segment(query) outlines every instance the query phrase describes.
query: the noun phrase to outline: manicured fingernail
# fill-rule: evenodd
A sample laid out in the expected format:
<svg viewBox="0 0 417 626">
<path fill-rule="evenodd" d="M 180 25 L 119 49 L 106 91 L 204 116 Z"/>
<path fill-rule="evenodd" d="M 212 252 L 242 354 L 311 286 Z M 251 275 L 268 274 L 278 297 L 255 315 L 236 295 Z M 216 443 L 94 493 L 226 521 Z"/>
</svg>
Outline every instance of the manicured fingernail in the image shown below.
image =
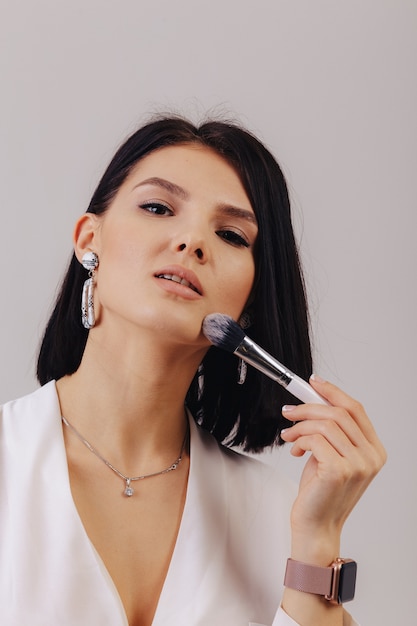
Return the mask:
<svg viewBox="0 0 417 626">
<path fill-rule="evenodd" d="M 282 408 L 282 412 L 289 412 L 293 411 L 296 407 L 296 405 L 284 405 Z"/>
<path fill-rule="evenodd" d="M 312 374 L 310 378 L 314 381 L 320 383 L 324 383 L 326 382 L 323 378 L 316 374 Z"/>
</svg>

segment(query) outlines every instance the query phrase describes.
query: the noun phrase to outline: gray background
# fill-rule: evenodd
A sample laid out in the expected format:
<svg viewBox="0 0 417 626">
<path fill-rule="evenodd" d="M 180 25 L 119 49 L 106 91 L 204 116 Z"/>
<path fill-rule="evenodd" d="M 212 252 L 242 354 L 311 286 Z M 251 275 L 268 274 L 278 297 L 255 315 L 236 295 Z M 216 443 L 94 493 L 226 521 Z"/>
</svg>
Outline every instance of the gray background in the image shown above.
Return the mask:
<svg viewBox="0 0 417 626">
<path fill-rule="evenodd" d="M 0 264 L 1 313 L 0 340 L 1 351 L 0 402 L 35 389 L 35 353 L 57 285 L 70 254 L 73 223 L 82 212 L 105 165 L 122 139 L 154 111 L 177 110 L 197 120 L 208 110 L 233 115 L 266 141 L 284 168 L 292 194 L 295 224 L 301 244 L 310 299 L 317 372 L 339 384 L 365 404 L 389 452 L 389 461 L 349 520 L 344 537 L 343 554 L 359 559 L 358 597 L 350 608 L 364 626 L 388 626 L 415 623 L 416 501 L 416 329 L 415 179 L 417 170 L 416 111 L 417 4 L 415 0 L 367 0 L 173 1 L 44 0 L 0 1 L 0 157 L 1 229 Z M 267 454 L 265 459 L 297 477 L 303 463 L 283 451 Z"/>
</svg>

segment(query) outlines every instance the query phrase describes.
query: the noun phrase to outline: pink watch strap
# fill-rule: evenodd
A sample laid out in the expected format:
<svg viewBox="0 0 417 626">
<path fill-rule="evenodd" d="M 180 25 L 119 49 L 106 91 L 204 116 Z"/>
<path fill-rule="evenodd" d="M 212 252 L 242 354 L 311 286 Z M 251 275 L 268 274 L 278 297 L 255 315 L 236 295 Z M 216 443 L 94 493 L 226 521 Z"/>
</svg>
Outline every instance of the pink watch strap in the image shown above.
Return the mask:
<svg viewBox="0 0 417 626">
<path fill-rule="evenodd" d="M 288 559 L 284 581 L 284 585 L 290 588 L 300 591 L 325 596 L 331 594 L 331 587 L 333 572 L 333 567 L 323 567 L 306 564 L 292 559 Z"/>
</svg>

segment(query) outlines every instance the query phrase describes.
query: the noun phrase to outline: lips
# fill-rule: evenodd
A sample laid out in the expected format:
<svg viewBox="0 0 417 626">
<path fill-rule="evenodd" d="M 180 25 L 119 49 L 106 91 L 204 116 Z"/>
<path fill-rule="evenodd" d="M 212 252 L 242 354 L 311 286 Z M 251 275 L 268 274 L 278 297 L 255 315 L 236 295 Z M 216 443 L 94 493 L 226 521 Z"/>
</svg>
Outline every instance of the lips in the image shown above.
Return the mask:
<svg viewBox="0 0 417 626">
<path fill-rule="evenodd" d="M 202 288 L 200 283 L 196 275 L 191 271 L 184 268 L 176 267 L 168 267 L 170 268 L 165 268 L 159 272 L 155 273 L 155 277 L 159 279 L 168 280 L 182 285 L 190 289 L 200 295 L 202 295 Z"/>
<path fill-rule="evenodd" d="M 171 280 L 178 283 L 190 288 L 195 291 L 195 292 L 200 293 L 196 287 L 191 283 L 183 278 L 180 277 L 176 275 L 168 274 L 163 274 L 161 275 L 157 275 L 157 278 L 162 278 L 167 280 Z"/>
</svg>

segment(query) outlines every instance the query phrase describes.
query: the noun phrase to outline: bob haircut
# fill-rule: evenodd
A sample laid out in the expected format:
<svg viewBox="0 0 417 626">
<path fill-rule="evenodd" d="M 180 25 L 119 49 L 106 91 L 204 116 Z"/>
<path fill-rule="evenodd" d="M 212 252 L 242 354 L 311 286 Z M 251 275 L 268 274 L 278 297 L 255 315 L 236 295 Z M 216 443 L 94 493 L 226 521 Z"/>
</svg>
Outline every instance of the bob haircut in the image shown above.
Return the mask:
<svg viewBox="0 0 417 626">
<path fill-rule="evenodd" d="M 292 228 L 289 197 L 283 173 L 273 156 L 251 133 L 235 124 L 222 121 L 206 121 L 197 127 L 182 117 L 161 117 L 148 123 L 131 135 L 117 151 L 96 188 L 87 211 L 99 215 L 105 212 L 133 167 L 144 157 L 157 149 L 178 144 L 199 144 L 213 150 L 224 158 L 237 172 L 257 218 L 259 231 L 255 252 L 256 273 L 250 306 L 252 324 L 247 331 L 249 336 L 303 378 L 308 378 L 312 370 L 312 364 L 306 296 L 297 247 Z M 238 385 L 237 357 L 213 346 L 208 351 L 188 390 L 186 402 L 196 421 L 219 441 L 227 445 L 240 446 L 246 451 L 258 452 L 269 445 L 281 444 L 280 431 L 291 423 L 281 416 L 281 405 L 295 400 L 286 390 L 249 366 L 245 384 Z M 86 272 L 73 254 L 41 343 L 36 375 L 41 384 L 73 373 L 79 368 L 89 331 L 83 328 L 80 317 L 81 292 Z"/>
</svg>

